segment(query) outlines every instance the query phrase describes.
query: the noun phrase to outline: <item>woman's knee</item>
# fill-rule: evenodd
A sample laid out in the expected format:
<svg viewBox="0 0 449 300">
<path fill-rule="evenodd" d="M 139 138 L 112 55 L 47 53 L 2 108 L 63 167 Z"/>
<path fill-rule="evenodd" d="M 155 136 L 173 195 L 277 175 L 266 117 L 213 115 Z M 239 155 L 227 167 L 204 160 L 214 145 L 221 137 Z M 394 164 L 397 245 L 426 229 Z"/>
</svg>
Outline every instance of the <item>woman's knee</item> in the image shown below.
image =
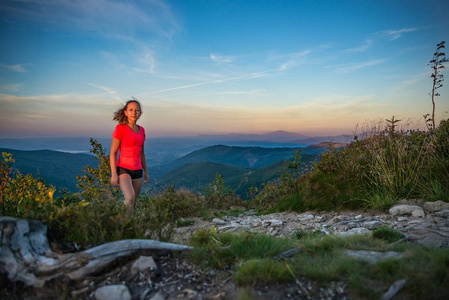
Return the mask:
<svg viewBox="0 0 449 300">
<path fill-rule="evenodd" d="M 135 203 L 135 198 L 134 194 L 130 195 L 125 195 L 125 205 L 134 205 Z"/>
</svg>

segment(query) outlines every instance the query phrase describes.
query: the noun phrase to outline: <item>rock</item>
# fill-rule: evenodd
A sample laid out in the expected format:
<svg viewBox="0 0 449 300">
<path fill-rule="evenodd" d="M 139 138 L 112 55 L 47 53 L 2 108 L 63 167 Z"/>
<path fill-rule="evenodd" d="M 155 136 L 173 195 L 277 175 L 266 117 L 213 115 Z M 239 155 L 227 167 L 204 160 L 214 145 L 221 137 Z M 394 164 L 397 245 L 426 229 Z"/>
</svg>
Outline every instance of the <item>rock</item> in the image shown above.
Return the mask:
<svg viewBox="0 0 449 300">
<path fill-rule="evenodd" d="M 358 259 L 370 262 L 371 263 L 376 263 L 376 262 L 388 259 L 398 259 L 403 257 L 403 254 L 401 253 L 391 251 L 385 252 L 372 251 L 354 250 L 345 250 L 345 255 Z"/>
<path fill-rule="evenodd" d="M 435 212 L 435 215 L 443 218 L 448 218 L 449 216 L 449 209 L 444 209 L 446 210 L 442 210 Z"/>
<path fill-rule="evenodd" d="M 441 232 L 436 231 L 422 230 L 414 230 L 407 233 L 404 233 L 408 241 L 414 242 L 418 244 L 429 246 L 432 246 L 444 248 L 448 248 L 449 246 L 449 235 L 447 236 L 441 235 Z"/>
<path fill-rule="evenodd" d="M 233 226 L 235 225 L 227 225 L 225 226 L 224 226 L 217 228 L 217 231 L 222 232 L 232 231 L 235 230 L 235 229 L 241 227 L 237 225 Z"/>
<path fill-rule="evenodd" d="M 403 205 L 409 205 L 412 203 L 408 202 L 410 201 L 406 199 L 402 199 L 398 201 L 398 204 Z"/>
<path fill-rule="evenodd" d="M 309 220 L 313 220 L 314 218 L 315 217 L 311 214 L 306 214 L 302 216 L 302 218 L 301 216 L 299 220 L 302 222 L 309 221 Z"/>
<path fill-rule="evenodd" d="M 397 221 L 399 222 L 403 222 L 408 220 L 408 217 L 406 216 L 402 216 L 398 217 Z"/>
<path fill-rule="evenodd" d="M 372 232 L 371 231 L 363 227 L 357 227 L 359 228 L 354 228 L 346 232 L 341 232 L 339 235 L 344 237 L 357 234 L 358 235 L 364 234 L 368 234 Z"/>
<path fill-rule="evenodd" d="M 414 211 L 418 209 L 423 209 L 419 206 L 413 205 L 407 205 L 403 204 L 405 205 L 397 205 L 390 208 L 389 213 L 394 216 L 401 215 L 411 215 Z"/>
<path fill-rule="evenodd" d="M 216 224 L 223 225 L 226 223 L 225 221 L 218 218 L 215 218 L 211 221 Z"/>
<path fill-rule="evenodd" d="M 391 285 L 387 291 L 381 298 L 381 300 L 388 300 L 393 299 L 396 294 L 404 287 L 407 280 L 405 279 L 402 279 L 398 280 Z"/>
<path fill-rule="evenodd" d="M 95 299 L 98 300 L 131 300 L 131 295 L 128 289 L 125 285 L 108 285 L 110 286 L 105 286 L 98 288 L 95 292 Z"/>
<path fill-rule="evenodd" d="M 158 292 L 149 299 L 151 300 L 165 300 L 165 298 L 161 292 Z"/>
<path fill-rule="evenodd" d="M 198 297 L 198 292 L 191 289 L 184 289 L 183 292 L 184 299 L 197 299 Z"/>
<path fill-rule="evenodd" d="M 424 207 L 427 211 L 434 212 L 445 210 L 449 210 L 449 204 L 448 202 L 444 202 L 440 200 L 433 202 L 426 202 L 424 203 Z"/>
<path fill-rule="evenodd" d="M 382 226 L 382 223 L 378 221 L 368 221 L 370 222 L 365 222 L 364 225 L 367 229 L 371 230 Z"/>
<path fill-rule="evenodd" d="M 264 221 L 264 223 L 268 223 L 269 226 L 279 226 L 283 225 L 284 222 L 281 220 L 273 219 L 268 220 Z"/>
<path fill-rule="evenodd" d="M 139 272 L 150 270 L 157 270 L 157 266 L 152 256 L 140 256 L 133 264 L 131 268 L 131 274 L 135 275 L 138 271 Z"/>
<path fill-rule="evenodd" d="M 340 222 L 346 219 L 345 216 L 341 215 L 333 217 L 330 221 L 331 224 L 332 222 L 332 224 Z"/>
<path fill-rule="evenodd" d="M 425 218 L 425 213 L 423 209 L 417 209 L 412 212 L 412 216 L 415 218 Z"/>
</svg>

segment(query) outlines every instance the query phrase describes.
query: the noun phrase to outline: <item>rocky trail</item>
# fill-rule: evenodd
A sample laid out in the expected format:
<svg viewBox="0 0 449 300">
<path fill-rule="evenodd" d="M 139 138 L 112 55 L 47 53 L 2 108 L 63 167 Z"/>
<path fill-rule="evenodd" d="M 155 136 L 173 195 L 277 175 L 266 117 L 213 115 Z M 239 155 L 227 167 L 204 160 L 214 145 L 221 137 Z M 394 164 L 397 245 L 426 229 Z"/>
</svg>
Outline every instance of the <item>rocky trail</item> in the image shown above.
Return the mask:
<svg viewBox="0 0 449 300">
<path fill-rule="evenodd" d="M 16 276 L 11 276 L 11 272 L 3 262 L 0 266 L 3 276 L 0 280 L 2 287 L 1 299 L 129 299 L 149 299 L 153 300 L 170 299 L 235 299 L 240 289 L 233 284 L 232 270 L 202 270 L 185 259 L 184 251 L 175 251 L 163 249 L 145 249 L 116 259 L 100 272 L 92 272 L 77 280 L 72 280 L 65 276 L 59 276 L 49 280 L 43 287 L 34 287 L 26 284 Z M 192 234 L 200 228 L 214 228 L 218 232 L 257 232 L 275 236 L 295 237 L 299 232 L 310 231 L 336 235 L 369 234 L 374 229 L 381 226 L 393 227 L 404 234 L 405 240 L 420 244 L 446 248 L 449 247 L 449 204 L 441 201 L 425 202 L 418 200 L 404 200 L 386 213 L 361 211 L 333 212 L 315 212 L 295 213 L 289 212 L 258 216 L 250 212 L 245 212 L 238 216 L 226 216 L 208 221 L 194 219 L 195 223 L 190 226 L 175 228 L 174 243 L 185 245 Z M 262 286 L 252 287 L 246 290 L 256 299 L 350 299 L 343 282 L 335 282 L 326 288 L 320 288 L 314 282 L 304 278 L 297 278 L 296 283 L 271 286 Z M 361 259 L 375 259 L 379 253 L 365 253 L 361 251 L 352 254 Z M 33 266 L 25 265 L 22 271 L 33 272 Z M 397 283 L 396 291 L 387 291 L 394 296 L 402 283 Z M 6 247 L 3 233 L 1 246 Z M 32 276 L 40 276 L 37 272 Z M 389 297 L 386 292 L 384 299 Z"/>
</svg>

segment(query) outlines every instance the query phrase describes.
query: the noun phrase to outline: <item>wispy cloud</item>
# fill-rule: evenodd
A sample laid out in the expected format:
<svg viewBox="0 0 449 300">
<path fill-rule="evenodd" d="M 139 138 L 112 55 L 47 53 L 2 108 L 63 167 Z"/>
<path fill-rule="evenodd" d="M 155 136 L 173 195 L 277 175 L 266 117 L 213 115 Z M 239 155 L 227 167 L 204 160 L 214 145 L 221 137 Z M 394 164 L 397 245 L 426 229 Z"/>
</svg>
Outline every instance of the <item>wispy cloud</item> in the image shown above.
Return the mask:
<svg viewBox="0 0 449 300">
<path fill-rule="evenodd" d="M 16 92 L 20 90 L 20 88 L 24 85 L 20 84 L 0 84 L 0 91 L 5 92 Z"/>
<path fill-rule="evenodd" d="M 298 65 L 298 62 L 294 60 L 291 60 L 283 64 L 279 67 L 279 71 L 284 71 L 296 65 L 297 63 Z"/>
<path fill-rule="evenodd" d="M 160 0 L 130 1 L 95 0 L 80 0 L 74 1 L 64 0 L 60 1 L 50 0 L 3 0 L 0 6 L 0 12 L 6 21 L 22 21 L 33 22 L 44 25 L 58 25 L 50 28 L 52 30 L 62 27 L 86 31 L 99 33 L 104 36 L 127 39 L 136 35 L 138 31 L 143 31 L 164 37 L 171 38 L 175 32 L 179 31 L 180 26 L 169 5 L 165 2 Z"/>
<path fill-rule="evenodd" d="M 358 47 L 353 48 L 349 48 L 345 50 L 345 52 L 350 53 L 358 52 L 362 52 L 368 50 L 373 44 L 373 40 L 367 39 L 364 44 Z"/>
<path fill-rule="evenodd" d="M 121 63 L 118 58 L 117 55 L 110 52 L 100 50 L 99 52 L 101 56 L 105 58 L 111 65 L 117 68 L 124 68 L 125 66 L 125 64 Z"/>
<path fill-rule="evenodd" d="M 220 92 L 217 94 L 235 95 L 242 95 L 260 97 L 264 97 L 268 96 L 265 89 L 253 89 L 255 90 L 245 91 L 230 91 Z"/>
<path fill-rule="evenodd" d="M 246 80 L 264 77 L 269 75 L 274 71 L 266 71 L 262 72 L 257 72 L 244 75 L 240 76 L 230 77 L 220 79 L 212 80 L 207 82 L 203 82 L 191 84 L 189 85 L 185 85 L 169 88 L 159 90 L 152 93 L 153 94 L 176 90 L 192 88 L 206 85 L 215 84 L 233 81 L 240 80 Z"/>
<path fill-rule="evenodd" d="M 115 95 L 117 95 L 117 91 L 102 85 L 97 84 L 93 83 L 89 83 L 89 85 L 106 92 L 107 93 L 111 95 L 117 96 Z"/>
<path fill-rule="evenodd" d="M 314 52 L 311 50 L 303 50 L 305 51 L 281 54 L 269 55 L 267 59 L 269 61 L 286 61 L 281 63 L 278 69 L 278 71 L 285 71 L 294 67 L 302 63 L 302 58 Z"/>
<path fill-rule="evenodd" d="M 388 30 L 376 32 L 375 35 L 378 35 L 383 36 L 390 40 L 390 41 L 398 39 L 405 33 L 409 32 L 413 32 L 419 30 L 416 28 L 405 28 L 407 29 L 392 30 Z"/>
<path fill-rule="evenodd" d="M 156 61 L 155 63 L 155 58 L 153 53 L 149 48 L 145 47 L 142 55 L 137 58 L 138 62 L 144 67 L 142 68 L 134 68 L 135 71 L 153 74 L 154 72 Z"/>
<path fill-rule="evenodd" d="M 347 73 L 359 70 L 360 69 L 377 65 L 387 61 L 386 59 L 379 59 L 377 60 L 373 60 L 364 62 L 354 63 L 345 64 L 329 66 L 325 66 L 324 68 L 335 69 L 339 71 L 340 72 Z"/>
<path fill-rule="evenodd" d="M 232 56 L 223 56 L 211 53 L 210 55 L 210 59 L 215 62 L 224 63 L 229 63 L 233 61 L 233 60 Z"/>
<path fill-rule="evenodd" d="M 0 64 L 0 68 L 7 69 L 11 71 L 18 72 L 27 72 L 27 71 L 24 66 L 20 64 L 10 65 L 4 64 Z"/>
</svg>

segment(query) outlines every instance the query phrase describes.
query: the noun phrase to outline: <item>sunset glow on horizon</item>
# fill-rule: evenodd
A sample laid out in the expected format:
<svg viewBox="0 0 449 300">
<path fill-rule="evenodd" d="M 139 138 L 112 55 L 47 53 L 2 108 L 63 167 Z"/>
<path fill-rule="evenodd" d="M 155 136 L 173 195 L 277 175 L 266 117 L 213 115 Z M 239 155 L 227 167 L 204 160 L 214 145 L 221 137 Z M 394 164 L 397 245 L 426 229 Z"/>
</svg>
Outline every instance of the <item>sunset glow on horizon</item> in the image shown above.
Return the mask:
<svg viewBox="0 0 449 300">
<path fill-rule="evenodd" d="M 449 42 L 449 2 L 440 0 L 357 1 L 235 0 L 149 0 L 127 1 L 105 0 L 33 0 L 21 1 L 5 0 L 0 3 L 0 29 L 2 40 L 0 63 L 0 138 L 80 136 L 110 137 L 115 124 L 112 120 L 113 112 L 128 99 L 135 96 L 143 105 L 143 114 L 139 122 L 150 136 L 183 136 L 200 134 L 261 133 L 283 130 L 311 136 L 349 134 L 361 123 L 395 117 L 419 126 L 424 126 L 423 115 L 431 112 L 431 70 L 428 65 L 439 41 Z M 446 68 L 443 73 L 446 78 L 436 100 L 436 120 L 449 119 L 449 73 Z"/>
</svg>

